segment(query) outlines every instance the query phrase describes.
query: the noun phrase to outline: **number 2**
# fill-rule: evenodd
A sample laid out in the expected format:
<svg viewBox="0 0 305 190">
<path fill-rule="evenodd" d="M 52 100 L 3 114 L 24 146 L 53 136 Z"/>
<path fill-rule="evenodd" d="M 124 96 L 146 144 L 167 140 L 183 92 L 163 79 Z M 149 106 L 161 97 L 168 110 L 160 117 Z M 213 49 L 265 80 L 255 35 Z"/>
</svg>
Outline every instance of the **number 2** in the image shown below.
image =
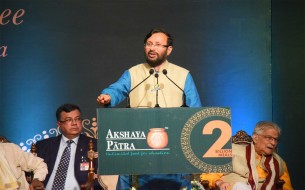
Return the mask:
<svg viewBox="0 0 305 190">
<path fill-rule="evenodd" d="M 223 150 L 225 149 L 222 149 L 226 143 L 230 140 L 232 132 L 229 124 L 223 121 L 219 120 L 215 120 L 207 123 L 203 128 L 202 133 L 203 135 L 212 134 L 214 129 L 218 128 L 219 129 L 221 130 L 221 135 L 203 156 L 203 158 L 208 157 L 219 157 L 217 151 Z"/>
</svg>

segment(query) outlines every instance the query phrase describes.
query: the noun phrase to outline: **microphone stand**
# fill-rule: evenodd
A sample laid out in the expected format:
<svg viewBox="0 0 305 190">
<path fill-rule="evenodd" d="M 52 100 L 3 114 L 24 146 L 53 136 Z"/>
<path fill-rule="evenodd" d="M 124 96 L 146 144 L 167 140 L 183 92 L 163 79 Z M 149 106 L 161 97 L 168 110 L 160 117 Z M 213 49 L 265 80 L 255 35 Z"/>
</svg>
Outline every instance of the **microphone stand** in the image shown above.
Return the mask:
<svg viewBox="0 0 305 190">
<path fill-rule="evenodd" d="M 158 95 L 159 87 L 158 80 L 159 74 L 157 73 L 155 73 L 155 76 L 157 80 L 157 84 L 156 93 L 156 101 L 155 108 L 160 108 L 159 104 L 158 103 Z"/>
<path fill-rule="evenodd" d="M 186 96 L 183 90 L 183 105 L 182 103 L 181 107 L 188 107 L 186 104 Z"/>
<path fill-rule="evenodd" d="M 188 107 L 186 104 L 186 95 L 183 89 L 182 89 L 171 79 L 167 76 L 167 70 L 166 69 L 162 69 L 164 70 L 162 71 L 165 76 L 178 88 L 183 92 L 183 98 L 182 96 L 183 100 L 183 104 L 179 107 Z"/>
<path fill-rule="evenodd" d="M 126 108 L 131 108 L 130 103 L 130 101 L 129 92 L 128 95 L 126 99 L 127 100 L 127 104 Z"/>
<path fill-rule="evenodd" d="M 135 89 L 150 77 L 152 77 L 150 76 L 154 73 L 154 69 L 150 69 L 149 72 L 149 76 L 148 76 L 143 80 L 139 83 L 133 88 L 128 92 L 127 96 L 126 100 L 127 98 L 127 104 L 126 108 L 131 108 L 130 103 L 130 96 L 129 96 L 131 92 Z"/>
</svg>

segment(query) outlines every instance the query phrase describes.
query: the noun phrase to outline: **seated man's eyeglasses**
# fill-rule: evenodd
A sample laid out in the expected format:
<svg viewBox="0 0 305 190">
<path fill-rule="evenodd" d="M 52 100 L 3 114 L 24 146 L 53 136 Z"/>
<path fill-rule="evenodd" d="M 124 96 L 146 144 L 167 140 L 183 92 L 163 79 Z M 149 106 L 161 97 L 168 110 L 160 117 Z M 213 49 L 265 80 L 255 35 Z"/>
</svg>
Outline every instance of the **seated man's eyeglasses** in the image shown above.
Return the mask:
<svg viewBox="0 0 305 190">
<path fill-rule="evenodd" d="M 67 118 L 64 120 L 59 122 L 66 123 L 72 123 L 74 121 L 76 123 L 78 123 L 82 121 L 83 120 L 79 117 L 75 118 L 74 119 L 72 118 Z"/>
<path fill-rule="evenodd" d="M 265 135 L 258 135 L 261 136 L 270 142 L 273 141 L 276 143 L 280 142 L 279 141 L 279 139 L 277 138 L 271 137 L 273 136 Z"/>
</svg>

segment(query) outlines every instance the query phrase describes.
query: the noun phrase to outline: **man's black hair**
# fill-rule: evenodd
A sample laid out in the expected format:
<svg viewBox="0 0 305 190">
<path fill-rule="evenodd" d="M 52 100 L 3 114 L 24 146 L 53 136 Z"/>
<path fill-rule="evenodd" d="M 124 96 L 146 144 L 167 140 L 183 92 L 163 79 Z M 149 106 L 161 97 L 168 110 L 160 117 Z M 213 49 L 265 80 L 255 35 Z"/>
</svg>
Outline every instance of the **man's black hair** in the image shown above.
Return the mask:
<svg viewBox="0 0 305 190">
<path fill-rule="evenodd" d="M 68 113 L 75 110 L 79 110 L 79 112 L 81 112 L 80 108 L 76 105 L 67 103 L 68 104 L 64 104 L 59 107 L 58 108 L 56 112 L 56 118 L 58 122 L 61 118 L 60 119 L 61 115 L 61 112 L 66 112 Z"/>
<path fill-rule="evenodd" d="M 146 43 L 148 38 L 150 38 L 153 34 L 158 33 L 162 33 L 166 35 L 167 37 L 167 46 L 173 46 L 173 39 L 171 35 L 162 28 L 155 28 L 151 30 L 146 36 L 144 40 L 144 44 Z"/>
</svg>

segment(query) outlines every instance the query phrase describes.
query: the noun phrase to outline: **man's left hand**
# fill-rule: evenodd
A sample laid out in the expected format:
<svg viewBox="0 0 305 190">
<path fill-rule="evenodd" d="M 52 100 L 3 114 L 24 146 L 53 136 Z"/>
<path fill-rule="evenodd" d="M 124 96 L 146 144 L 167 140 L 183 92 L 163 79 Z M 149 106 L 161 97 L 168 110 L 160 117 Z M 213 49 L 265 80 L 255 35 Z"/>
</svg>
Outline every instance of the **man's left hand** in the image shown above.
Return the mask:
<svg viewBox="0 0 305 190">
<path fill-rule="evenodd" d="M 31 184 L 30 185 L 30 190 L 40 190 L 44 189 L 44 183 L 40 181 L 36 178 L 34 179 L 33 179 Z"/>
</svg>

